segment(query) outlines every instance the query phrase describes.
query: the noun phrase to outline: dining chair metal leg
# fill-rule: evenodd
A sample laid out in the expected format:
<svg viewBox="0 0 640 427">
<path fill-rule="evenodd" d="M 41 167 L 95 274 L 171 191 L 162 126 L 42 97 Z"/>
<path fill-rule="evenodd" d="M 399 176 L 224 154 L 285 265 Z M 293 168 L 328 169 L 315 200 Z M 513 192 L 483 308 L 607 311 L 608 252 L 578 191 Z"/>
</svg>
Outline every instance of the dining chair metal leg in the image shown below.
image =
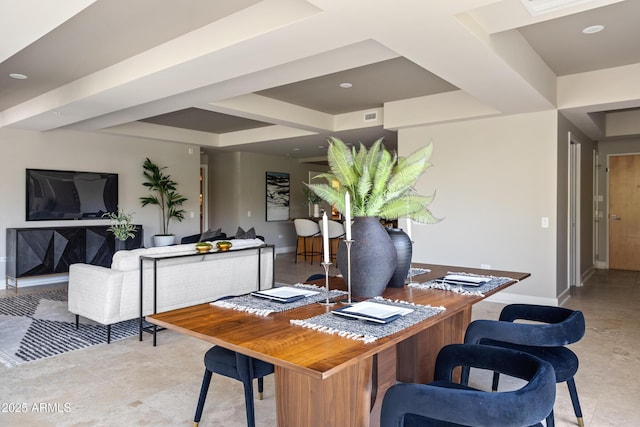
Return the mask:
<svg viewBox="0 0 640 427">
<path fill-rule="evenodd" d="M 258 378 L 258 400 L 263 400 L 263 393 L 264 385 L 264 381 L 263 377 L 259 377 L 261 378 Z"/>
<path fill-rule="evenodd" d="M 204 405 L 210 384 L 212 376 L 212 372 L 206 369 L 204 375 L 199 398 L 196 411 L 194 418 L 194 422 L 193 426 L 196 427 L 198 426 L 201 419 L 202 414 Z"/>
<path fill-rule="evenodd" d="M 550 414 L 547 417 L 545 423 L 546 427 L 555 427 L 554 414 L 553 409 Z"/>
<path fill-rule="evenodd" d="M 253 387 L 252 380 L 253 379 L 249 378 L 245 381 L 243 381 L 244 389 L 245 400 L 247 423 L 247 427 L 255 427 L 255 415 L 253 399 Z"/>
<path fill-rule="evenodd" d="M 574 411 L 579 427 L 584 427 L 584 423 L 576 387 L 574 378 L 569 379 L 567 383 Z"/>
</svg>

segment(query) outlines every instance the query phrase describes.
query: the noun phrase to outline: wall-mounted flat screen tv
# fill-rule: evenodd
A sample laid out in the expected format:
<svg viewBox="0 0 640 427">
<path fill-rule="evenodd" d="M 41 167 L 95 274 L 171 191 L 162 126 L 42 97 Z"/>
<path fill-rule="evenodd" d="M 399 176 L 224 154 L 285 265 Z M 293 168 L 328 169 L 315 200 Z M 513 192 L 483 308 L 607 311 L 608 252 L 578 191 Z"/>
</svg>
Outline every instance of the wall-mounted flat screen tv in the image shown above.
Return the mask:
<svg viewBox="0 0 640 427">
<path fill-rule="evenodd" d="M 26 169 L 26 221 L 54 220 L 102 219 L 104 212 L 117 212 L 118 200 L 118 175 L 114 173 L 84 172 L 35 169 Z"/>
</svg>

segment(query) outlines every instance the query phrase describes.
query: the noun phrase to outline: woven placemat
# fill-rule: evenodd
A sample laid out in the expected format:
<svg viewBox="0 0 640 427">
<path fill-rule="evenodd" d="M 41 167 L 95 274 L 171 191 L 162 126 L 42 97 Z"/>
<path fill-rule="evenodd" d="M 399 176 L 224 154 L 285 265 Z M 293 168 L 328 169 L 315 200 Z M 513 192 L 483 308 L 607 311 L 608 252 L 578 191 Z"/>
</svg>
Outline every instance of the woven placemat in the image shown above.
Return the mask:
<svg viewBox="0 0 640 427">
<path fill-rule="evenodd" d="M 487 275 L 482 275 L 460 272 L 448 272 L 447 274 L 465 275 L 467 276 L 488 278 L 492 279 L 480 286 L 465 286 L 438 282 L 433 280 L 422 283 L 410 283 L 408 286 L 419 289 L 436 289 L 449 291 L 463 295 L 484 296 L 484 293 L 488 292 L 506 283 L 518 280 L 507 277 L 499 277 Z"/>
<path fill-rule="evenodd" d="M 431 270 L 426 268 L 416 267 L 411 267 L 408 272 L 408 277 L 412 277 L 418 275 L 430 272 Z"/>
<path fill-rule="evenodd" d="M 239 311 L 247 312 L 261 316 L 267 316 L 272 313 L 285 311 L 322 301 L 326 299 L 326 293 L 325 288 L 307 284 L 295 284 L 294 287 L 320 292 L 318 294 L 303 298 L 292 302 L 284 303 L 270 300 L 253 296 L 249 294 L 227 299 L 212 302 L 211 304 L 220 307 L 233 309 Z M 329 300 L 346 294 L 346 292 L 338 290 L 329 290 Z"/>
<path fill-rule="evenodd" d="M 355 319 L 351 319 L 329 313 L 325 313 L 305 320 L 299 320 L 295 319 L 290 321 L 293 324 L 316 330 L 325 333 L 337 335 L 351 339 L 362 341 L 366 343 L 371 343 L 380 338 L 391 335 L 439 313 L 443 312 L 446 308 L 420 305 L 403 301 L 385 299 L 381 297 L 376 297 L 370 300 L 377 303 L 413 309 L 412 312 L 389 323 L 383 324 Z"/>
</svg>

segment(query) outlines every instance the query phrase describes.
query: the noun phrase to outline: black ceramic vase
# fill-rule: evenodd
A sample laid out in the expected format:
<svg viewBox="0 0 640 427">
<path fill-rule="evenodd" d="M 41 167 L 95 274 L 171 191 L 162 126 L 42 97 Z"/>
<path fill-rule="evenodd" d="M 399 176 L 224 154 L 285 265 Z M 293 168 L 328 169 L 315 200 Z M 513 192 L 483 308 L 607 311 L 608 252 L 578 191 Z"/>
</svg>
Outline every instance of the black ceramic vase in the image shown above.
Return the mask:
<svg viewBox="0 0 640 427">
<path fill-rule="evenodd" d="M 381 295 L 385 289 L 396 268 L 396 250 L 388 234 L 382 226 L 377 217 L 355 217 L 352 227 L 351 264 L 351 286 L 352 296 L 356 297 L 369 298 Z M 349 275 L 346 244 L 342 241 L 339 246 L 337 255 L 339 268 L 346 282 L 348 282 Z"/>
<path fill-rule="evenodd" d="M 390 287 L 403 287 L 407 278 L 410 267 L 412 256 L 412 242 L 408 235 L 401 228 L 386 228 L 387 233 L 388 233 L 395 248 L 397 256 L 397 263 L 396 268 L 387 286 Z"/>
</svg>

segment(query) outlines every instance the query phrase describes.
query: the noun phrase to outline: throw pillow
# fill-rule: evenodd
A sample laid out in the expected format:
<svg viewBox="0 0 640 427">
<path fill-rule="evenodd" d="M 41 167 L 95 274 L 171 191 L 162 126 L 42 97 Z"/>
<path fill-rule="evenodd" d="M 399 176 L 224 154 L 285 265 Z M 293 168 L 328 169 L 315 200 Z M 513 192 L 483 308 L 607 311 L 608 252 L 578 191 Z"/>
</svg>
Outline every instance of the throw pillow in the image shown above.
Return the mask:
<svg viewBox="0 0 640 427">
<path fill-rule="evenodd" d="M 217 228 L 219 229 L 213 230 L 210 229 L 202 233 L 200 237 L 199 242 L 216 240 L 214 239 L 222 234 L 221 229 L 222 228 Z"/>
<path fill-rule="evenodd" d="M 256 233 L 254 227 L 251 228 L 245 232 L 241 227 L 238 227 L 235 237 L 237 239 L 255 239 L 256 237 Z"/>
</svg>

